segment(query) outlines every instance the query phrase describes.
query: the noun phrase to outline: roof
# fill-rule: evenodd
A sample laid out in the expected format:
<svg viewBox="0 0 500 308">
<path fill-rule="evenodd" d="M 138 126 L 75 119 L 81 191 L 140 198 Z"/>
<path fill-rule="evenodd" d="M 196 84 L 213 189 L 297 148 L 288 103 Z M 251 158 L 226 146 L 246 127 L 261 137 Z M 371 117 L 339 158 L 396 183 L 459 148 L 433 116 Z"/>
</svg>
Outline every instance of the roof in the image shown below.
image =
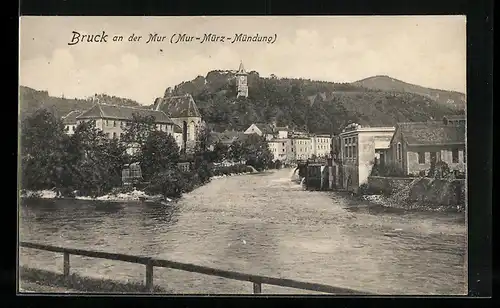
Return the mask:
<svg viewBox="0 0 500 308">
<path fill-rule="evenodd" d="M 274 132 L 273 126 L 269 124 L 263 123 L 254 123 L 254 125 L 258 127 L 261 132 L 265 134 L 273 134 Z"/>
<path fill-rule="evenodd" d="M 164 112 L 172 118 L 197 117 L 201 117 L 201 115 L 192 96 L 190 94 L 186 94 L 181 96 L 174 96 L 163 98 L 156 98 L 154 106 L 154 110 L 160 110 Z"/>
<path fill-rule="evenodd" d="M 437 145 L 460 144 L 465 144 L 465 135 L 466 137 L 465 127 L 457 126 L 449 126 L 434 122 L 411 122 L 409 123 L 398 123 L 397 126 L 401 133 L 404 140 L 410 145 Z"/>
<path fill-rule="evenodd" d="M 182 133 L 182 128 L 178 125 L 174 124 L 174 125 L 173 129 L 174 133 Z"/>
<path fill-rule="evenodd" d="M 216 132 L 212 132 L 210 135 L 211 142 L 215 143 L 220 142 L 227 145 L 231 144 L 235 141 L 244 141 L 248 136 L 242 132 L 234 131 L 227 131 L 220 133 Z"/>
<path fill-rule="evenodd" d="M 247 74 L 247 73 L 244 68 L 242 61 L 240 61 L 239 70 L 238 68 L 237 74 Z"/>
<path fill-rule="evenodd" d="M 275 127 L 274 130 L 277 131 L 288 131 L 291 130 L 287 127 Z"/>
<path fill-rule="evenodd" d="M 132 120 L 134 114 L 142 116 L 153 116 L 156 123 L 174 124 L 173 122 L 164 112 L 147 109 L 143 109 L 139 108 L 124 106 L 101 104 L 96 104 L 90 109 L 84 112 L 76 118 L 79 119 L 95 119 L 104 118 L 111 119 L 128 120 Z"/>
<path fill-rule="evenodd" d="M 67 115 L 62 117 L 63 123 L 67 125 L 70 125 L 77 124 L 77 117 L 83 113 L 83 111 L 78 110 L 74 110 L 70 112 Z"/>
</svg>

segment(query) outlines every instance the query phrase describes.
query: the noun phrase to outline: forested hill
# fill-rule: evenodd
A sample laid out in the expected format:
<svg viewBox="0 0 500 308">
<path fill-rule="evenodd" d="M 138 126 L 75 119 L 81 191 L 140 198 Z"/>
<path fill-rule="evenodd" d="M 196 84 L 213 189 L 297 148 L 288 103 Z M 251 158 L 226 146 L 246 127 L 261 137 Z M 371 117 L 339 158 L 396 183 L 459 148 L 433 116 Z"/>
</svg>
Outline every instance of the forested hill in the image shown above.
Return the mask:
<svg viewBox="0 0 500 308">
<path fill-rule="evenodd" d="M 361 86 L 366 88 L 386 91 L 407 92 L 424 96 L 431 98 L 437 102 L 444 105 L 451 105 L 460 109 L 465 109 L 466 103 L 466 98 L 464 93 L 429 88 L 407 83 L 397 79 L 392 78 L 388 76 L 374 76 L 372 77 L 366 78 L 353 83 L 355 85 Z"/>
<path fill-rule="evenodd" d="M 206 122 L 211 123 L 213 128 L 219 131 L 226 129 L 245 130 L 251 123 L 276 121 L 279 126 L 289 125 L 291 127 L 317 133 L 328 133 L 332 130 L 337 134 L 348 122 L 356 122 L 362 125 L 378 126 L 385 125 L 393 125 L 398 122 L 435 120 L 450 114 L 464 114 L 463 108 L 454 104 L 443 103 L 429 95 L 393 90 L 376 89 L 373 84 L 365 87 L 362 83 L 334 83 L 301 79 L 271 78 L 261 78 L 257 72 L 250 72 L 248 77 L 249 97 L 236 99 L 235 81 L 231 72 L 225 71 L 210 71 L 206 77 L 200 76 L 191 81 L 181 83 L 171 90 L 173 95 L 192 94 Z"/>
<path fill-rule="evenodd" d="M 65 98 L 49 96 L 48 91 L 41 91 L 20 85 L 19 95 L 20 103 L 20 112 L 22 119 L 30 115 L 38 109 L 45 108 L 53 112 L 56 116 L 61 117 L 73 110 L 85 110 L 91 108 L 93 104 L 90 99 Z M 110 104 L 119 105 L 139 107 L 144 107 L 132 100 L 113 96 L 109 96 L 105 94 L 99 94 L 97 96 L 101 102 Z"/>
</svg>

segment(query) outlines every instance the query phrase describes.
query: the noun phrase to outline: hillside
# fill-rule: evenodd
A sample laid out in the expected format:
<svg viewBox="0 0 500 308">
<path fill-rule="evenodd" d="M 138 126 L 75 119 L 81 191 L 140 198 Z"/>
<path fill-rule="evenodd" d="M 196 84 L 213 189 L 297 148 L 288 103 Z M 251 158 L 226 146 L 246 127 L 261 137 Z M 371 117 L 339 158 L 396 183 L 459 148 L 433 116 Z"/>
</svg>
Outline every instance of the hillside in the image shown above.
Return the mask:
<svg viewBox="0 0 500 308">
<path fill-rule="evenodd" d="M 189 93 L 193 95 L 205 120 L 217 130 L 221 131 L 226 129 L 245 130 L 251 123 L 276 121 L 279 126 L 284 125 L 317 133 L 339 132 L 348 122 L 355 122 L 369 126 L 392 125 L 398 122 L 413 121 L 423 121 L 439 119 L 448 114 L 463 114 L 463 109 L 453 104 L 444 104 L 435 100 L 429 95 L 424 95 L 407 91 L 372 89 L 370 83 L 365 86 L 359 83 L 336 83 L 296 79 L 261 78 L 257 72 L 250 72 L 248 77 L 249 97 L 236 99 L 235 83 L 231 73 L 227 71 L 211 71 L 205 77 L 199 76 L 192 81 L 184 82 L 171 89 L 174 96 Z M 426 93 L 432 93 L 430 88 Z"/>
<path fill-rule="evenodd" d="M 91 108 L 93 104 L 91 100 L 81 99 L 72 99 L 49 96 L 48 91 L 41 91 L 20 85 L 19 93 L 20 105 L 20 112 L 22 119 L 30 115 L 38 109 L 45 108 L 50 110 L 57 116 L 61 117 L 76 109 L 85 110 Z M 122 105 L 127 106 L 142 107 L 140 104 L 132 100 L 113 96 L 109 96 L 105 94 L 99 94 L 97 96 L 101 102 L 111 104 Z"/>
<path fill-rule="evenodd" d="M 165 90 L 165 95 L 171 91 L 173 95 L 192 94 L 205 121 L 217 131 L 230 130 L 244 130 L 254 122 L 275 122 L 281 126 L 287 125 L 293 128 L 316 133 L 338 133 L 348 122 L 356 122 L 362 125 L 377 126 L 393 125 L 399 122 L 441 119 L 445 115 L 464 114 L 463 104 L 444 101 L 446 97 L 459 101 L 461 93 L 430 89 L 410 84 L 384 76 L 376 76 L 352 83 L 338 83 L 315 81 L 306 79 L 262 78 L 255 70 L 248 74 L 249 98 L 236 98 L 236 92 L 233 72 L 224 70 L 210 71 L 206 76 L 199 76 L 194 79 Z M 40 108 L 47 108 L 59 116 L 63 116 L 75 109 L 89 109 L 92 105 L 91 100 L 50 97 L 46 91 L 40 91 L 20 86 L 20 105 L 22 118 L 28 116 Z M 105 103 L 149 108 L 153 105 L 142 106 L 133 100 L 100 94 L 100 101 Z"/>
<path fill-rule="evenodd" d="M 407 92 L 431 98 L 437 102 L 444 105 L 451 105 L 460 109 L 465 109 L 466 101 L 465 94 L 457 92 L 433 89 L 411 84 L 386 76 L 374 76 L 352 83 L 355 85 L 374 90 L 390 91 L 397 92 Z"/>
</svg>

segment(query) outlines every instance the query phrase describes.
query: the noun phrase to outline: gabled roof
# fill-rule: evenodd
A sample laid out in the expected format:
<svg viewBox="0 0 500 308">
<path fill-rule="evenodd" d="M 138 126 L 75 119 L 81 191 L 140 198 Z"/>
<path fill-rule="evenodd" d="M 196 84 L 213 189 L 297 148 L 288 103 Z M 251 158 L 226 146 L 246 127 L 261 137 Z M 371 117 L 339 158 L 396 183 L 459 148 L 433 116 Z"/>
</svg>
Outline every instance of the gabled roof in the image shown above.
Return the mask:
<svg viewBox="0 0 500 308">
<path fill-rule="evenodd" d="M 76 118 L 77 120 L 84 119 L 97 119 L 104 118 L 108 119 L 127 120 L 132 120 L 134 114 L 142 116 L 153 116 L 156 123 L 173 124 L 173 122 L 164 112 L 147 109 L 143 109 L 139 108 L 124 106 L 101 104 L 96 104 L 90 109 L 84 112 Z"/>
<path fill-rule="evenodd" d="M 201 117 L 201 115 L 192 96 L 190 94 L 186 94 L 181 96 L 174 96 L 163 98 L 156 98 L 154 106 L 154 110 L 160 110 L 164 112 L 172 118 L 197 117 Z"/>
<path fill-rule="evenodd" d="M 63 123 L 67 125 L 72 125 L 77 124 L 77 117 L 83 113 L 83 111 L 77 110 L 73 110 L 66 115 L 62 117 Z"/>
<path fill-rule="evenodd" d="M 465 135 L 466 137 L 465 127 L 461 126 L 448 126 L 438 122 L 410 122 L 406 123 L 398 123 L 397 128 L 400 132 L 404 141 L 410 146 L 429 145 L 442 145 L 461 144 L 465 144 Z"/>
<path fill-rule="evenodd" d="M 274 133 L 274 129 L 272 125 L 264 123 L 254 123 L 254 125 L 258 127 L 260 131 L 264 134 L 272 134 Z"/>
</svg>

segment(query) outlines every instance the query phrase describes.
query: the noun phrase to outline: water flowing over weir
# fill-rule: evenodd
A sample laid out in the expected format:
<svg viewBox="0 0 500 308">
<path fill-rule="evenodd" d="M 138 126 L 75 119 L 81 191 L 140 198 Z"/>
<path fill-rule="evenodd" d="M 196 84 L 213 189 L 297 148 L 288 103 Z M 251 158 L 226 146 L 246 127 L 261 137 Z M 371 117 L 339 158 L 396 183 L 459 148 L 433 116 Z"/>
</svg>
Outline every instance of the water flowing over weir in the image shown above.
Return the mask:
<svg viewBox="0 0 500 308">
<path fill-rule="evenodd" d="M 303 190 L 300 185 L 292 181 L 293 169 L 282 169 L 278 171 L 220 178 L 187 194 L 172 206 L 148 205 L 137 202 L 124 203 L 120 206 L 96 206 L 96 201 L 52 200 L 25 201 L 21 209 L 20 240 L 69 247 L 148 256 L 242 272 L 332 285 L 384 294 L 463 294 L 466 289 L 465 253 L 466 245 L 466 232 L 463 214 L 412 212 L 372 207 L 368 204 L 357 203 L 342 195 L 331 192 L 312 192 Z M 252 293 L 252 286 L 247 283 L 169 269 L 155 269 L 155 283 L 175 293 Z M 91 277 L 102 277 L 119 280 L 144 281 L 144 267 L 140 265 L 74 256 L 71 260 L 72 272 Z M 61 272 L 63 261 L 61 255 L 42 251 L 21 249 L 20 265 Z M 262 293 L 310 293 L 305 291 L 263 285 Z"/>
</svg>

